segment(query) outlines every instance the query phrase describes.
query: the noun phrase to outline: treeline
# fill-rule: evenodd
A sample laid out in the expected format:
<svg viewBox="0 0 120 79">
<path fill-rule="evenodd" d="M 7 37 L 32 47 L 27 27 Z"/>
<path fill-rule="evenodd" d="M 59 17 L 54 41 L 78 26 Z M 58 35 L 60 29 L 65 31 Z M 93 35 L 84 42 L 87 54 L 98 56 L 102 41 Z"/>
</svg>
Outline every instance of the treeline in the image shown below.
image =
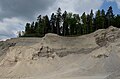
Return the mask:
<svg viewBox="0 0 120 79">
<path fill-rule="evenodd" d="M 104 9 L 96 11 L 95 15 L 93 12 L 93 10 L 91 10 L 90 14 L 86 14 L 85 12 L 80 16 L 79 14 L 67 13 L 67 12 L 66 10 L 63 14 L 61 11 L 61 7 L 60 9 L 59 7 L 56 13 L 52 13 L 51 17 L 50 18 L 46 15 L 47 16 L 43 16 L 39 15 L 37 18 L 37 21 L 35 22 L 30 23 L 26 23 L 25 30 L 25 31 L 21 36 L 21 33 L 19 33 L 19 36 L 30 37 L 42 37 L 47 33 L 54 33 L 62 36 L 66 36 L 81 35 L 88 34 L 95 31 L 99 29 L 105 29 L 112 25 L 119 28 L 120 26 L 120 15 L 114 15 L 111 5 L 107 11 L 106 13 L 104 10 Z"/>
</svg>

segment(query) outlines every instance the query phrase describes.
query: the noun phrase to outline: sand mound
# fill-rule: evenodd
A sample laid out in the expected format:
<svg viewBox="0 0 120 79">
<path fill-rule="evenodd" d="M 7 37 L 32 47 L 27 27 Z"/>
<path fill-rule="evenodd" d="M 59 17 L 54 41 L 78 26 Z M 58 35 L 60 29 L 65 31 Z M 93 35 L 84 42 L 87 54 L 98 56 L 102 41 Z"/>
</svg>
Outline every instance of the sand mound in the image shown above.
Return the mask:
<svg viewBox="0 0 120 79">
<path fill-rule="evenodd" d="M 7 51 L 6 49 L 6 54 L 1 54 L 0 58 L 2 58 L 0 62 L 0 79 L 57 79 L 107 79 L 118 79 L 120 74 L 119 75 L 120 69 L 120 52 L 119 54 L 120 48 L 120 39 L 119 34 L 120 36 L 120 30 L 117 28 L 111 26 L 110 28 L 106 29 L 102 29 L 95 32 L 91 34 L 75 37 L 62 37 L 55 34 L 51 34 L 51 33 L 45 35 L 45 37 L 41 38 L 21 38 L 8 40 L 5 42 L 16 44 L 13 46 L 8 46 Z"/>
<path fill-rule="evenodd" d="M 116 28 L 112 26 L 111 25 L 108 29 L 104 30 L 99 30 L 96 32 L 95 33 L 95 39 L 97 44 L 102 47 L 102 46 L 106 46 L 110 43 L 109 42 L 111 43 L 116 41 L 114 40 L 118 40 L 116 39 L 120 38 L 120 29 Z"/>
</svg>

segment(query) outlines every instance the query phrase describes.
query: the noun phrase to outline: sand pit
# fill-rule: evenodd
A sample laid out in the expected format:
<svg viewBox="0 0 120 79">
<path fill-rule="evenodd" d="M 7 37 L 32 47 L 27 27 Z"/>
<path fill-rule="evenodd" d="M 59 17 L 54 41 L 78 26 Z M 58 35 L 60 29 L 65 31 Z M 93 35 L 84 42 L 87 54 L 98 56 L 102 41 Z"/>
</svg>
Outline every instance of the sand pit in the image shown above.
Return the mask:
<svg viewBox="0 0 120 79">
<path fill-rule="evenodd" d="M 16 45 L 12 46 L 8 46 L 5 53 L 1 52 L 0 60 L 0 79 L 119 79 L 120 77 L 120 52 L 119 54 L 120 48 L 120 41 L 119 34 L 120 32 L 118 28 L 110 27 L 111 28 L 99 30 L 91 34 L 75 37 L 62 37 L 55 34 L 48 34 L 44 37 L 42 38 L 20 38 L 8 40 L 5 42 L 9 43 L 13 43 Z"/>
</svg>

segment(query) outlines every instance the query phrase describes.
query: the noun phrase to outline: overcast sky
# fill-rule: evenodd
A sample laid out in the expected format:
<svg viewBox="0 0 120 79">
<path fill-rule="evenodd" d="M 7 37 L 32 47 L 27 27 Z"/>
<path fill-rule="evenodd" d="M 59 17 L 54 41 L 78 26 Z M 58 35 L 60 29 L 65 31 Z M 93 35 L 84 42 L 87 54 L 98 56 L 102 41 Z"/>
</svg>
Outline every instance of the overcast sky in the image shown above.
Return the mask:
<svg viewBox="0 0 120 79">
<path fill-rule="evenodd" d="M 60 7 L 61 7 L 62 11 L 67 10 L 69 12 L 78 13 L 80 14 L 84 12 L 89 13 L 92 8 L 95 12 L 98 9 L 102 9 L 102 8 L 106 9 L 111 5 L 112 5 L 115 13 L 120 13 L 119 11 L 120 7 L 120 0 L 0 0 L 0 39 L 10 38 L 12 37 L 16 37 L 17 31 L 22 30 L 24 30 L 25 23 L 28 22 L 34 21 L 39 14 L 46 15 L 46 14 L 49 15 L 53 12 L 56 12 L 57 8 Z"/>
</svg>

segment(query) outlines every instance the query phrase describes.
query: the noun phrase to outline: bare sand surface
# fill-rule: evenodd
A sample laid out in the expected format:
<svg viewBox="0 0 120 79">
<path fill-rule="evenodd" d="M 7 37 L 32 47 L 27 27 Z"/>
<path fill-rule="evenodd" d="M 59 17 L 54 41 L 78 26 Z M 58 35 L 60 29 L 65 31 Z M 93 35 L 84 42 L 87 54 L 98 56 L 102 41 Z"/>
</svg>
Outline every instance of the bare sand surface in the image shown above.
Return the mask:
<svg viewBox="0 0 120 79">
<path fill-rule="evenodd" d="M 75 37 L 62 37 L 55 34 L 46 34 L 45 37 L 41 38 L 16 38 L 8 40 L 4 42 L 0 43 L 0 79 L 120 79 L 120 30 L 117 28 L 111 26 L 110 28 L 106 29 L 101 29 L 93 33 L 86 35 Z"/>
</svg>

